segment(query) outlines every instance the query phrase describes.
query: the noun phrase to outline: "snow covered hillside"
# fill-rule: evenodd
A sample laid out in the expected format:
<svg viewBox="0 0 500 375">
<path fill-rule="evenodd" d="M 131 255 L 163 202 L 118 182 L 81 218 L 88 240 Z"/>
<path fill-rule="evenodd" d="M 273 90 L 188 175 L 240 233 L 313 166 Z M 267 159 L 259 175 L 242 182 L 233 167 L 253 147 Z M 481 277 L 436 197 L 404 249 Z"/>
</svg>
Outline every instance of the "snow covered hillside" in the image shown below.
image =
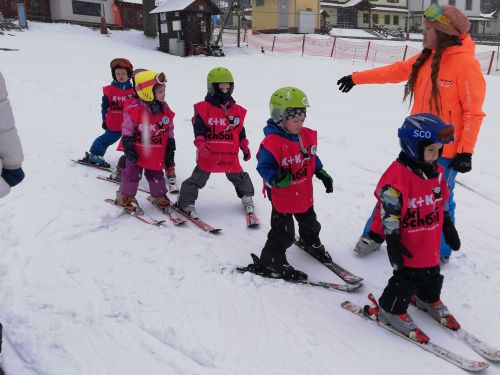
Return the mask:
<svg viewBox="0 0 500 375">
<path fill-rule="evenodd" d="M 30 23 L 30 31 L 0 36 L 0 47 L 20 49 L 13 52 L 0 51 L 0 69 L 5 77 L 25 155 L 26 180 L 0 202 L 0 317 L 6 336 L 18 354 L 7 348 L 6 368 L 14 375 L 143 375 L 366 374 L 463 374 L 460 369 L 340 309 L 340 303 L 347 299 L 365 305 L 367 292 L 381 293 L 392 271 L 384 250 L 360 260 L 353 255 L 353 247 L 374 204 L 373 189 L 380 176 L 399 151 L 396 131 L 409 109 L 402 101 L 403 84 L 355 87 L 349 94 L 340 94 L 335 83 L 341 76 L 366 67 L 326 59 L 262 55 L 258 50 L 230 48 L 225 58 L 180 58 L 156 51 L 157 40 L 145 38 L 137 31 L 114 32 L 108 37 L 81 26 Z M 111 81 L 108 62 L 115 57 L 128 57 L 136 67 L 162 71 L 168 76 L 166 99 L 175 112 L 177 174 L 180 180 L 190 176 L 195 160 L 191 121 L 192 104 L 204 98 L 207 72 L 214 66 L 228 66 L 236 79 L 234 98 L 248 109 L 246 128 L 253 156 L 243 167 L 251 175 L 256 189 L 255 204 L 262 223 L 258 230 L 247 229 L 241 203 L 224 175 L 213 175 L 196 203 L 200 214 L 206 221 L 223 229 L 219 235 L 207 235 L 189 223 L 180 228 L 148 226 L 122 213 L 103 199 L 114 197 L 116 186 L 96 179 L 102 172 L 69 162 L 82 156 L 100 131 L 100 103 L 103 86 Z M 306 91 L 311 105 L 305 124 L 319 130 L 319 156 L 334 179 L 334 193 L 327 196 L 320 181 L 315 179 L 315 206 L 322 229 L 321 238 L 337 262 L 365 279 L 365 286 L 353 295 L 228 272 L 229 268 L 250 263 L 250 252 L 259 254 L 269 229 L 270 203 L 262 197 L 255 156 L 267 118 L 269 97 L 276 88 L 290 85 Z M 487 114 L 473 159 L 473 172 L 459 176 L 459 181 L 490 199 L 457 185 L 457 226 L 462 239 L 462 248 L 444 269 L 443 299 L 463 326 L 491 344 L 500 348 L 500 228 L 500 157 L 498 151 L 500 135 L 500 77 L 486 77 L 488 88 L 484 110 Z M 435 341 L 473 360 L 482 358 L 419 311 L 410 310 L 414 318 Z M 287 253 L 291 264 L 308 273 L 311 280 L 340 282 L 336 276 L 294 246 Z M 143 192 L 137 195 L 148 215 L 161 218 L 160 214 L 147 204 Z M 111 147 L 105 157 L 114 165 L 121 155 Z M 485 374 L 500 374 L 500 365 L 492 364 Z"/>
</svg>

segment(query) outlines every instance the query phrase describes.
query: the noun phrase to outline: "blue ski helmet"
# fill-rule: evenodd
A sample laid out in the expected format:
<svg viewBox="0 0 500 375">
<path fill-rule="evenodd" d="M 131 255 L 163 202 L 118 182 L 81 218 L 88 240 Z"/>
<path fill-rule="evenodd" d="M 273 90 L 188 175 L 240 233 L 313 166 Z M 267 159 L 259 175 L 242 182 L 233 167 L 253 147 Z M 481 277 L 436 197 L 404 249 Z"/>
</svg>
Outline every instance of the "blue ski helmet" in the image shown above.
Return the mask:
<svg viewBox="0 0 500 375">
<path fill-rule="evenodd" d="M 409 157 L 418 162 L 423 161 L 423 154 L 424 148 L 431 144 L 436 143 L 447 144 L 453 141 L 454 127 L 445 123 L 438 117 L 432 114 L 426 113 L 421 113 L 406 117 L 404 123 L 398 130 L 398 136 L 400 139 L 400 146 L 402 151 Z"/>
</svg>

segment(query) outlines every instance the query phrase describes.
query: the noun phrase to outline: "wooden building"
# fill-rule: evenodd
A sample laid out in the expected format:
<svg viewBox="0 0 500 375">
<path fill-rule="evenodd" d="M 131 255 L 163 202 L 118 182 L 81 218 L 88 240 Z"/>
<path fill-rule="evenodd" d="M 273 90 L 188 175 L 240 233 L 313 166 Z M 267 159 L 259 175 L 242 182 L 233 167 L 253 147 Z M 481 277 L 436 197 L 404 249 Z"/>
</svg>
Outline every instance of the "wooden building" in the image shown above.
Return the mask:
<svg viewBox="0 0 500 375">
<path fill-rule="evenodd" d="M 212 16 L 220 13 L 219 8 L 210 0 L 164 0 L 161 4 L 149 13 L 158 15 L 159 43 L 159 50 L 182 56 L 201 53 L 208 54 L 210 50 L 210 45 L 212 37 Z"/>
<path fill-rule="evenodd" d="M 17 7 L 17 3 L 24 3 L 27 19 L 32 20 L 51 21 L 51 0 L 23 0 L 25 1 L 17 0 L 0 0 L 0 10 L 3 14 L 5 18 L 17 18 L 18 14 Z"/>
</svg>

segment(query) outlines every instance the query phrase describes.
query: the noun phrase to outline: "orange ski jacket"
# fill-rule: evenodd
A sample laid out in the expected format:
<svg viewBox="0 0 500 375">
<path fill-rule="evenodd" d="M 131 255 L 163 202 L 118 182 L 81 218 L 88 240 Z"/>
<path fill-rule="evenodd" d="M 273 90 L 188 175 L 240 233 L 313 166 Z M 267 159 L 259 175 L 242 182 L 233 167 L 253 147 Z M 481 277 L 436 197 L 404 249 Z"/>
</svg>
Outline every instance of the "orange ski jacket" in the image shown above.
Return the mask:
<svg viewBox="0 0 500 375">
<path fill-rule="evenodd" d="M 485 95 L 486 85 L 479 63 L 475 55 L 475 44 L 468 34 L 462 41 L 462 45 L 449 47 L 443 53 L 440 64 L 440 68 L 437 79 L 441 102 L 441 114 L 436 113 L 435 105 L 430 109 L 429 100 L 432 91 L 431 70 L 432 56 L 428 58 L 420 69 L 415 85 L 411 114 L 422 113 L 430 113 L 440 116 L 442 120 L 455 126 L 455 141 L 444 146 L 443 157 L 452 158 L 458 153 L 473 153 L 481 124 L 485 114 L 482 110 Z M 417 54 L 409 59 L 374 69 L 352 73 L 352 79 L 355 84 L 395 83 L 407 81 L 410 75 L 413 64 L 420 54 Z"/>
</svg>

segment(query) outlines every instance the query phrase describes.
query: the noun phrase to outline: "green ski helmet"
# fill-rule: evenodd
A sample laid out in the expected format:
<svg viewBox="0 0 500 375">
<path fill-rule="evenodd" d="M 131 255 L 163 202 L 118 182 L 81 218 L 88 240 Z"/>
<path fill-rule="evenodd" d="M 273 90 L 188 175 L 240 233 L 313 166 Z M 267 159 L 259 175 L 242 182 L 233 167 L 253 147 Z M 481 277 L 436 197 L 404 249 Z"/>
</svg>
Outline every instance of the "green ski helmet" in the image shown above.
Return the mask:
<svg viewBox="0 0 500 375">
<path fill-rule="evenodd" d="M 233 92 L 234 86 L 234 81 L 233 77 L 231 73 L 227 68 L 223 67 L 217 67 L 212 69 L 211 69 L 207 76 L 207 88 L 209 95 L 213 95 L 217 92 L 219 83 L 230 83 L 230 90 L 229 92 L 230 96 Z"/>
<path fill-rule="evenodd" d="M 270 99 L 270 111 L 271 117 L 276 124 L 280 124 L 286 116 L 287 109 L 297 108 L 301 108 L 305 110 L 309 105 L 307 97 L 305 93 L 301 90 L 297 88 L 293 87 L 284 87 L 275 91 L 272 95 Z"/>
</svg>

